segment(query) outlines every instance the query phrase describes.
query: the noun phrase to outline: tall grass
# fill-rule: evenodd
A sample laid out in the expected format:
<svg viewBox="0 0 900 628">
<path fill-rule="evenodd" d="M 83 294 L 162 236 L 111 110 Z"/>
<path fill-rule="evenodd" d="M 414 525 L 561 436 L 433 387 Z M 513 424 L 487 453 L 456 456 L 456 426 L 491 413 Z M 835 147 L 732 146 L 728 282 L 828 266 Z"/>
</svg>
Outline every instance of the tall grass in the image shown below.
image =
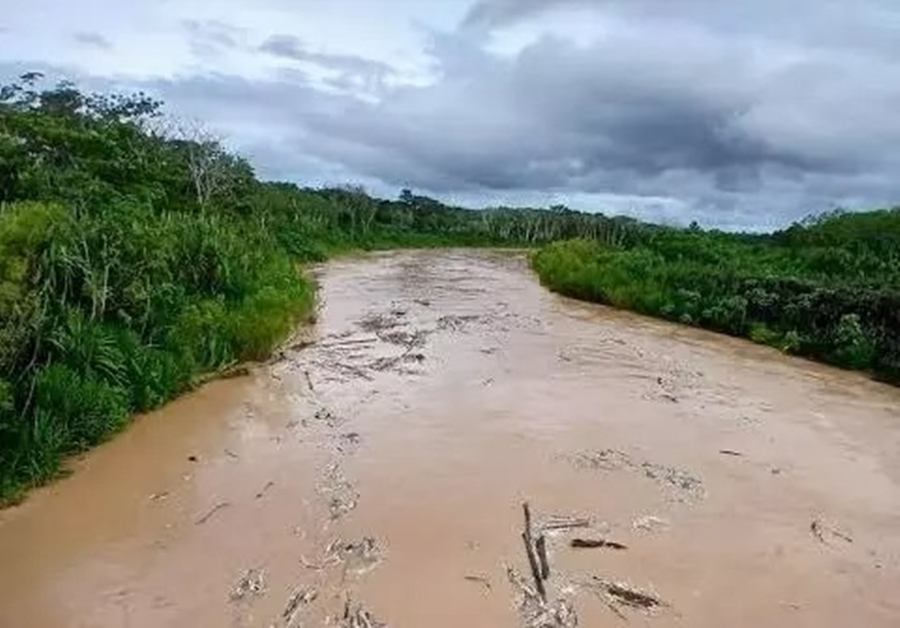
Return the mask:
<svg viewBox="0 0 900 628">
<path fill-rule="evenodd" d="M 62 457 L 99 443 L 123 427 L 133 412 L 151 410 L 188 388 L 198 375 L 241 361 L 261 359 L 313 308 L 313 287 L 298 270 L 293 258 L 253 221 L 198 214 L 161 214 L 127 203 L 90 213 L 77 213 L 62 206 L 39 203 L 13 203 L 0 213 L 0 310 L 3 314 L 3 374 L 0 384 L 0 499 L 14 499 L 22 489 L 45 481 L 57 474 Z"/>
<path fill-rule="evenodd" d="M 544 285 L 565 295 L 635 311 L 754 340 L 786 351 L 848 368 L 863 370 L 888 381 L 900 384 L 900 264 L 886 265 L 869 257 L 866 247 L 853 252 L 841 247 L 848 260 L 828 273 L 822 271 L 821 253 L 798 247 L 783 248 L 775 238 L 748 242 L 718 234 L 693 233 L 659 237 L 632 248 L 608 247 L 595 241 L 579 240 L 549 244 L 533 256 L 533 265 Z M 900 234 L 900 213 L 895 213 L 894 227 Z M 881 271 L 881 280 L 871 284 L 877 266 Z M 867 274 L 857 275 L 858 265 L 872 269 Z"/>
</svg>

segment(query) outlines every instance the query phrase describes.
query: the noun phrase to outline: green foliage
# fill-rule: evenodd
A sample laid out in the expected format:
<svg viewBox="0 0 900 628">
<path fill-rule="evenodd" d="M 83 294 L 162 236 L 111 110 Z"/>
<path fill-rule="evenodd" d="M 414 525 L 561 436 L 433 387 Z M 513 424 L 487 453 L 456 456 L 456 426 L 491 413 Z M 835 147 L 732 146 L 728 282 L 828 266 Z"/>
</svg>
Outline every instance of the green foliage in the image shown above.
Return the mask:
<svg viewBox="0 0 900 628">
<path fill-rule="evenodd" d="M 244 360 L 261 360 L 313 309 L 314 288 L 296 266 L 346 250 L 438 246 L 537 246 L 550 244 L 533 259 L 544 283 L 567 294 L 755 338 L 783 349 L 900 378 L 900 302 L 897 297 L 900 230 L 897 211 L 859 215 L 833 214 L 769 236 L 732 235 L 649 225 L 631 219 L 578 212 L 559 206 L 548 209 L 463 209 L 405 190 L 397 200 L 375 199 L 358 187 L 311 189 L 288 183 L 258 181 L 249 163 L 204 132 L 172 134 L 160 131 L 161 103 L 143 94 L 84 94 L 67 82 L 42 90 L 39 75 L 32 73 L 0 89 L 0 502 L 18 497 L 23 488 L 46 481 L 59 471 L 61 457 L 98 443 L 122 427 L 133 412 L 153 409 L 190 387 L 199 377 Z"/>
<path fill-rule="evenodd" d="M 130 413 L 153 409 L 192 385 L 197 377 L 240 361 L 263 359 L 313 307 L 313 287 L 298 270 L 297 263 L 320 260 L 344 250 L 421 246 L 531 245 L 577 235 L 617 244 L 634 242 L 655 228 L 624 219 L 561 209 L 517 211 L 501 208 L 480 212 L 446 205 L 406 190 L 396 201 L 375 199 L 358 187 L 307 189 L 288 183 L 258 182 L 249 163 L 200 130 L 174 135 L 160 131 L 161 103 L 143 94 L 85 94 L 66 82 L 44 89 L 37 73 L 0 88 L 0 500 L 54 475 L 62 455 L 91 446 L 122 426 Z"/>
<path fill-rule="evenodd" d="M 900 212 L 894 210 L 855 214 L 832 214 L 769 236 L 736 235 L 701 231 L 697 229 L 661 231 L 633 245 L 610 247 L 595 241 L 567 241 L 546 246 L 533 257 L 533 264 L 544 284 L 562 293 L 749 338 L 790 353 L 803 355 L 850 368 L 866 370 L 891 381 L 900 382 Z"/>
<path fill-rule="evenodd" d="M 172 139 L 153 132 L 150 123 L 160 104 L 144 96 L 88 96 L 65 84 L 41 92 L 33 75 L 20 83 L 0 88 L 0 501 L 16 496 L 22 487 L 42 482 L 56 474 L 62 456 L 96 444 L 123 426 L 131 413 L 155 408 L 190 386 L 197 376 L 241 360 L 263 358 L 313 306 L 312 287 L 294 265 L 300 251 L 321 248 L 302 228 L 287 232 L 259 203 L 259 185 L 246 162 L 214 143 Z M 212 171 L 209 180 L 199 182 L 195 165 L 201 157 Z M 281 238 L 292 241 L 295 251 L 282 245 Z"/>
</svg>

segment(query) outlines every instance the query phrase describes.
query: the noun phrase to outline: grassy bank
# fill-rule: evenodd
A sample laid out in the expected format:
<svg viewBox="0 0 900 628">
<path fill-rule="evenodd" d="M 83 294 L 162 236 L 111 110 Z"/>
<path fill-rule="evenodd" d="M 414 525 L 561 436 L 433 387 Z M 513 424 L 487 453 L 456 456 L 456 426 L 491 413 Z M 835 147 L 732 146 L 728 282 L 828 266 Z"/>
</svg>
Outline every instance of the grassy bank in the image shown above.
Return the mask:
<svg viewBox="0 0 900 628">
<path fill-rule="evenodd" d="M 863 370 L 895 384 L 900 383 L 900 210 L 852 214 L 833 214 L 775 234 L 756 236 L 685 230 L 663 231 L 631 247 L 609 246 L 596 241 L 578 240 L 548 244 L 533 257 L 533 265 L 543 283 L 553 290 L 576 298 L 606 304 L 754 340 L 789 352 L 847 368 Z"/>
<path fill-rule="evenodd" d="M 191 387 L 194 381 L 240 361 L 264 358 L 310 311 L 314 300 L 313 287 L 297 270 L 298 263 L 323 259 L 344 251 L 410 247 L 530 245 L 561 237 L 591 236 L 619 242 L 633 232 L 633 221 L 565 210 L 463 210 L 405 190 L 397 200 L 375 199 L 358 187 L 315 189 L 259 180 L 250 164 L 203 131 L 172 132 L 180 126 L 161 122 L 162 103 L 142 94 L 86 94 L 67 83 L 45 86 L 40 75 L 30 74 L 0 88 L 0 503 L 9 502 L 58 474 L 63 458 L 105 440 L 128 423 L 131 414 L 155 408 Z"/>
<path fill-rule="evenodd" d="M 446 246 L 547 246 L 533 260 L 544 283 L 560 292 L 751 338 L 791 351 L 900 380 L 900 270 L 900 230 L 896 211 L 827 219 L 767 236 L 733 235 L 677 229 L 566 209 L 461 209 L 405 190 L 394 200 L 373 198 L 359 187 L 313 189 L 259 179 L 250 164 L 204 132 L 172 132 L 179 125 L 161 124 L 162 104 L 142 94 L 85 94 L 67 83 L 43 88 L 40 75 L 28 75 L 0 89 L 0 504 L 57 475 L 65 457 L 103 441 L 127 424 L 132 414 L 158 407 L 205 377 L 241 361 L 263 359 L 311 312 L 314 288 L 297 270 L 299 264 L 354 250 Z"/>
</svg>

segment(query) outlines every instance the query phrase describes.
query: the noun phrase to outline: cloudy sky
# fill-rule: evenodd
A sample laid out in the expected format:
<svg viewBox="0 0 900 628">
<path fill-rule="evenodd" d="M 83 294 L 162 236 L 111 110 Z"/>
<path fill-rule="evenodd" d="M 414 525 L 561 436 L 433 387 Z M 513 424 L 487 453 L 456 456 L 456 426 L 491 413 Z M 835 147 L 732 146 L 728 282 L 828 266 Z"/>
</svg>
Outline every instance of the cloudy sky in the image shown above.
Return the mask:
<svg viewBox="0 0 900 628">
<path fill-rule="evenodd" d="M 39 69 L 92 86 L 146 89 L 164 98 L 172 115 L 203 121 L 251 159 L 261 176 L 309 184 L 360 183 L 376 194 L 395 196 L 402 187 L 468 205 L 564 203 L 575 208 L 621 213 L 667 222 L 754 229 L 785 225 L 810 213 L 839 206 L 859 208 L 900 204 L 900 2 L 893 0 L 322 0 L 33 0 L 7 3 L 0 15 L 0 77 L 7 79 L 24 70 Z"/>
</svg>

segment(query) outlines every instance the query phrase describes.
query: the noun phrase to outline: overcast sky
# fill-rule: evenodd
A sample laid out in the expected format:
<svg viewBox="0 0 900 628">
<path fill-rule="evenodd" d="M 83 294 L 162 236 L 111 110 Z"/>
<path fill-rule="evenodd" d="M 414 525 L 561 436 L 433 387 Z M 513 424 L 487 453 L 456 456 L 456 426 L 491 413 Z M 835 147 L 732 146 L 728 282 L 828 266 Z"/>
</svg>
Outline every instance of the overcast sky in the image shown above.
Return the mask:
<svg viewBox="0 0 900 628">
<path fill-rule="evenodd" d="M 163 98 L 174 115 L 203 120 L 251 160 L 261 176 L 313 185 L 358 182 L 377 194 L 395 196 L 402 187 L 469 205 L 565 203 L 569 206 L 683 224 L 695 219 L 708 226 L 757 229 L 785 225 L 810 213 L 839 206 L 862 208 L 900 204 L 900 3 L 896 0 L 348 0 L 33 0 L 7 1 L 0 15 L 0 76 L 7 80 L 24 69 L 46 70 L 94 86 L 147 89 Z"/>
</svg>

